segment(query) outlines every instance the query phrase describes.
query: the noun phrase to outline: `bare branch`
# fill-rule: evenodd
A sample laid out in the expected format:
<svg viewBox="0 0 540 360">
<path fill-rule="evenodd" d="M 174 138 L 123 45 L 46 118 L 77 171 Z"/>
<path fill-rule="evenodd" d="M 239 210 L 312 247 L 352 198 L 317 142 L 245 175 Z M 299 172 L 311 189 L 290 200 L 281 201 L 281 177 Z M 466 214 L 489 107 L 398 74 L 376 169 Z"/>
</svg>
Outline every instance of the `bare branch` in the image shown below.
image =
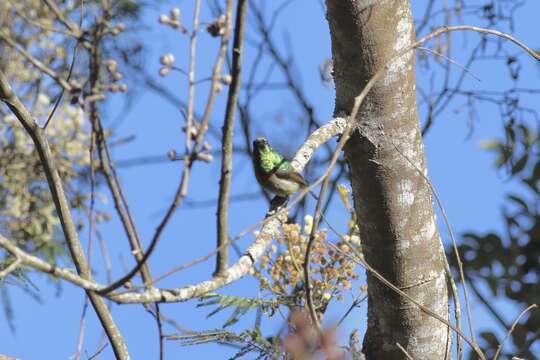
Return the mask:
<svg viewBox="0 0 540 360">
<path fill-rule="evenodd" d="M 217 247 L 220 248 L 217 254 L 214 276 L 219 276 L 224 273 L 228 265 L 228 247 L 222 247 L 222 244 L 228 242 L 228 212 L 229 196 L 232 173 L 233 139 L 234 120 L 237 102 L 241 81 L 241 74 L 245 20 L 248 6 L 248 0 L 239 0 L 237 6 L 233 48 L 232 55 L 231 84 L 230 84 L 223 128 L 222 143 L 222 159 L 221 168 L 220 189 L 218 199 L 217 222 Z M 232 17 L 232 0 L 227 1 L 227 23 Z"/>
<path fill-rule="evenodd" d="M 132 214 L 115 171 L 113 162 L 109 151 L 100 117 L 100 113 L 96 102 L 90 102 L 89 117 L 92 127 L 92 131 L 100 161 L 100 169 L 105 178 L 113 199 L 115 207 L 119 216 L 130 245 L 131 250 L 137 262 L 141 264 L 140 271 L 144 283 L 151 283 L 151 277 L 147 263 L 142 261 L 142 247 L 136 227 L 134 218 Z M 91 93 L 95 94 L 99 93 L 99 81 L 101 70 L 102 55 L 101 48 L 101 41 L 104 35 L 104 23 L 98 23 L 94 31 L 92 45 L 90 51 L 89 74 L 89 81 L 91 89 Z"/>
<path fill-rule="evenodd" d="M 510 41 L 516 45 L 521 48 L 531 56 L 538 61 L 540 61 L 540 54 L 535 51 L 519 40 L 511 35 L 507 33 L 491 29 L 468 25 L 459 25 L 457 26 L 444 26 L 437 29 L 431 33 L 420 39 L 413 45 L 416 48 L 423 43 L 441 35 L 448 32 L 459 31 L 471 31 L 480 33 L 485 34 L 489 34 L 497 36 Z"/>
<path fill-rule="evenodd" d="M 42 72 L 48 75 L 58 83 L 64 89 L 69 91 L 74 90 L 70 83 L 65 80 L 56 72 L 52 69 L 36 58 L 22 46 L 18 44 L 6 34 L 2 31 L 0 31 L 0 39 L 4 40 L 7 44 L 19 51 L 23 57 L 27 59 L 31 64 Z"/>
<path fill-rule="evenodd" d="M 66 17 L 54 2 L 50 0 L 42 0 L 51 10 L 54 13 L 58 20 L 60 22 L 68 29 L 74 33 L 80 33 L 80 29 L 78 28 L 76 24 L 70 21 Z"/>
<path fill-rule="evenodd" d="M 56 277 L 61 278 L 73 284 L 88 290 L 98 290 L 103 287 L 99 285 L 91 280 L 84 279 L 76 274 L 73 270 L 61 268 L 48 263 L 35 256 L 29 254 L 20 249 L 17 245 L 0 234 L 0 245 L 22 262 L 24 264 L 42 272 L 50 274 Z"/>
<path fill-rule="evenodd" d="M 414 360 L 414 358 L 407 352 L 405 348 L 403 348 L 403 346 L 398 343 L 396 343 L 396 345 L 404 354 L 408 360 Z"/>
<path fill-rule="evenodd" d="M 19 258 L 16 258 L 11 264 L 4 269 L 5 270 L 0 271 L 0 281 L 1 281 L 7 276 L 11 273 L 17 270 L 17 269 L 22 262 Z"/>
<path fill-rule="evenodd" d="M 495 354 L 493 358 L 493 360 L 497 360 L 499 356 L 503 346 L 505 342 L 511 335 L 517 325 L 522 317 L 528 312 L 539 307 L 535 304 L 532 304 L 525 309 L 521 312 L 513 323 L 511 327 L 508 331 L 503 339 L 499 345 Z"/>
<path fill-rule="evenodd" d="M 194 112 L 195 90 L 195 70 L 196 60 L 197 38 L 199 23 L 201 0 L 196 0 L 195 4 L 192 29 L 190 39 L 189 65 L 188 74 L 189 87 L 188 90 L 188 103 L 186 127 L 185 152 L 186 156 L 191 150 L 192 128 L 194 125 Z"/>
</svg>

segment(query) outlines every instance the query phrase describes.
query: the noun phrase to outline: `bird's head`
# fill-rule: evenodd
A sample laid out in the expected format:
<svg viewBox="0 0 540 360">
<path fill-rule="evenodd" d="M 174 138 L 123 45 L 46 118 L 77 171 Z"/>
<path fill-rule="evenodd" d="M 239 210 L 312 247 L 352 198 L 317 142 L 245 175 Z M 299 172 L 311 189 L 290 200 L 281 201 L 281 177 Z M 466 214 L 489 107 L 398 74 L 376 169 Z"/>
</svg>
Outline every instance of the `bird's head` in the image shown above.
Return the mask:
<svg viewBox="0 0 540 360">
<path fill-rule="evenodd" d="M 253 147 L 254 151 L 261 153 L 262 153 L 270 149 L 271 149 L 269 144 L 266 138 L 262 137 L 259 137 L 253 141 Z"/>
</svg>

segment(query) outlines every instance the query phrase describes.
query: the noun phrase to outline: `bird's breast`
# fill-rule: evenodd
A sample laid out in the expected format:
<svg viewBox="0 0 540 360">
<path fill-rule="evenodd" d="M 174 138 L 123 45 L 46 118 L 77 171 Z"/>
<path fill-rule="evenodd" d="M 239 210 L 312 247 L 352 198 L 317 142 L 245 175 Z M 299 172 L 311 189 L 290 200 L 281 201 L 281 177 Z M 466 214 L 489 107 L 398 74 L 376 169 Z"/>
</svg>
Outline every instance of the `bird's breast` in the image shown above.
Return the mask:
<svg viewBox="0 0 540 360">
<path fill-rule="evenodd" d="M 256 170 L 255 173 L 256 178 L 259 183 L 265 183 L 269 181 L 271 176 L 272 176 L 272 173 L 266 174 L 264 172 Z"/>
</svg>

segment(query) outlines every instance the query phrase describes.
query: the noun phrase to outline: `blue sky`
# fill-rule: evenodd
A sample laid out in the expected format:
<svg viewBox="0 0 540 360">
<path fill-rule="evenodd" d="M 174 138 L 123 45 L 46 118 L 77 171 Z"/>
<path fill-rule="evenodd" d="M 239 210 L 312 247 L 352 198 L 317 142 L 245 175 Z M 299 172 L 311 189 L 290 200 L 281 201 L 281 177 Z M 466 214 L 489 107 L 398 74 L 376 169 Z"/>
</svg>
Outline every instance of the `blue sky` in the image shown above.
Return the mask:
<svg viewBox="0 0 540 360">
<path fill-rule="evenodd" d="M 504 193 L 517 187 L 494 169 L 492 155 L 479 147 L 480 141 L 501 136 L 502 125 L 497 110 L 489 106 L 479 105 L 477 112 L 481 115 L 470 138 L 466 112 L 456 112 L 460 104 L 459 100 L 443 114 L 425 139 L 430 177 L 440 193 L 455 232 L 501 230 L 500 212 Z M 75 353 L 84 294 L 80 290 L 68 284 L 62 284 L 60 292 L 41 276 L 32 276 L 39 288 L 43 303 L 38 303 L 18 289 L 10 288 L 15 312 L 16 332 L 12 334 L 7 326 L 0 326 L 0 352 L 26 359 L 65 359 Z M 335 91 L 320 84 L 318 66 L 330 56 L 329 34 L 323 11 L 316 1 L 296 0 L 284 10 L 273 34 L 281 49 L 285 49 L 294 59 L 294 72 L 320 120 L 331 119 Z M 125 160 L 142 156 L 165 155 L 170 148 L 182 150 L 182 131 L 183 119 L 179 111 L 160 97 L 148 92 L 138 96 L 131 109 L 123 114 L 121 99 L 114 99 L 108 111 L 111 120 L 120 115 L 125 118 L 118 129 L 122 135 L 136 135 L 136 141 L 113 149 L 114 160 Z M 158 164 L 121 169 L 120 175 L 144 244 L 148 243 L 178 185 L 182 163 L 162 162 Z M 158 275 L 175 266 L 212 251 L 215 243 L 215 207 L 183 208 L 176 212 L 150 262 L 153 275 Z M 283 151 L 291 153 L 301 144 L 304 136 L 285 136 L 296 130 L 293 122 L 302 115 L 286 91 L 270 91 L 263 93 L 256 102 L 256 113 L 266 121 L 256 129 L 253 135 L 265 135 Z M 157 359 L 157 329 L 152 317 L 138 305 L 113 306 L 113 312 L 134 359 Z M 187 58 L 187 39 L 156 23 L 160 11 L 149 9 L 142 20 L 151 30 L 140 33 L 153 47 L 145 60 L 148 67 L 157 74 L 160 54 L 172 52 L 183 69 Z M 219 314 L 207 320 L 205 316 L 210 310 L 195 308 L 196 301 L 163 305 L 161 311 L 188 328 L 195 330 L 219 328 L 226 316 Z M 210 165 L 197 163 L 193 170 L 188 201 L 217 199 L 219 175 L 219 158 Z M 113 220 L 102 226 L 101 231 L 111 253 L 114 277 L 120 276 L 132 263 L 125 237 L 117 219 L 113 215 Z M 230 229 L 232 235 L 264 217 L 267 202 L 261 197 L 253 200 L 231 204 Z M 510 85 L 505 66 L 484 62 L 470 68 L 482 81 L 466 80 L 470 89 L 503 89 Z M 538 47 L 537 21 L 540 5 L 538 1 L 530 1 L 516 14 L 515 35 L 533 47 Z M 166 344 L 167 359 L 188 358 L 223 358 L 234 353 L 230 348 L 211 345 L 182 348 L 172 341 Z M 250 159 L 238 155 L 234 161 L 232 194 L 254 193 L 259 189 L 252 175 Z M 213 269 L 213 260 L 166 279 L 160 285 L 170 287 L 193 283 L 209 278 Z M 216 41 L 201 35 L 197 78 L 205 78 L 215 57 Z M 97 320 L 90 309 L 84 350 L 91 355 L 97 348 L 101 333 Z M 224 288 L 223 293 L 256 296 L 257 283 L 250 277 Z M 453 34 L 456 50 L 456 60 L 465 59 L 477 34 Z M 187 90 L 186 82 L 182 75 L 173 74 L 160 81 L 184 98 Z M 365 306 L 346 321 L 342 333 L 345 337 L 354 326 L 365 330 Z M 525 59 L 522 73 L 528 75 L 520 84 L 532 86 L 538 80 L 538 68 L 530 59 Z M 211 122 L 219 129 L 222 122 L 225 93 L 221 93 Z M 475 306 L 477 330 L 494 326 L 482 309 Z M 347 213 L 335 205 L 328 216 L 343 229 Z M 100 252 L 94 252 L 93 262 L 97 278 L 105 282 Z M 192 1 L 179 1 L 184 22 L 190 24 Z M 496 301 L 510 319 L 518 310 L 503 301 Z M 201 85 L 197 90 L 199 111 L 206 97 L 207 87 Z M 251 314 L 246 317 L 246 321 L 232 328 L 238 330 L 251 324 L 255 317 Z M 418 18 L 424 2 L 413 1 L 413 10 Z M 428 85 L 429 78 L 418 73 L 418 86 Z M 250 242 L 253 236 L 247 236 L 238 243 L 243 250 Z M 331 320 L 343 312 L 338 303 L 332 311 Z M 277 330 L 281 322 L 272 320 L 265 328 Z M 105 348 L 101 359 L 112 359 L 110 348 Z M 253 48 L 247 47 L 246 65 L 253 56 Z M 207 8 L 203 7 L 202 19 L 211 19 Z M 114 212 L 109 201 L 98 206 Z M 220 147 L 216 139 L 209 138 L 214 148 Z M 447 232 L 441 224 L 441 233 L 448 242 Z M 509 52 L 518 53 L 517 48 L 508 45 Z M 271 122 L 277 115 L 283 118 L 282 122 Z M 0 316 L 0 324 L 6 324 L 3 312 Z M 237 136 L 236 143 L 242 145 L 241 137 Z M 232 250 L 232 260 L 237 258 Z"/>
</svg>

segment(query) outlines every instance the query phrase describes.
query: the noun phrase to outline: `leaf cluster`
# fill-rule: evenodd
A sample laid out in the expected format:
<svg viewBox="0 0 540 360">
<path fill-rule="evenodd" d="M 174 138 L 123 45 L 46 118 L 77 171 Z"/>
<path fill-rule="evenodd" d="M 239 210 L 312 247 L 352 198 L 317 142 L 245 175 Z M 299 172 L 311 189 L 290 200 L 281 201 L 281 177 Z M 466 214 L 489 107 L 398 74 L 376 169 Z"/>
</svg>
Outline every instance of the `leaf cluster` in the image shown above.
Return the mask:
<svg viewBox="0 0 540 360">
<path fill-rule="evenodd" d="M 501 298 L 505 297 L 523 308 L 538 301 L 540 297 L 540 187 L 540 132 L 529 123 L 516 121 L 507 123 L 504 128 L 505 139 L 492 141 L 484 145 L 497 155 L 496 164 L 499 169 L 505 169 L 511 180 L 517 180 L 525 191 L 508 193 L 503 211 L 504 229 L 502 233 L 490 232 L 483 234 L 470 232 L 463 234 L 463 241 L 459 248 L 460 252 L 465 259 L 464 264 L 468 277 L 474 282 L 470 285 L 476 293 L 482 295 L 475 282 L 483 282 L 490 291 L 489 297 Z M 538 355 L 529 347 L 539 339 L 540 315 L 539 311 L 532 311 L 512 333 L 512 339 L 517 352 L 509 352 L 508 356 L 515 356 L 531 359 L 538 359 Z M 494 354 L 500 341 L 494 332 L 487 331 L 480 334 L 485 344 L 487 355 Z M 514 319 L 505 319 L 504 313 L 500 312 L 486 299 L 486 303 L 497 316 L 501 325 L 507 330 Z"/>
</svg>

